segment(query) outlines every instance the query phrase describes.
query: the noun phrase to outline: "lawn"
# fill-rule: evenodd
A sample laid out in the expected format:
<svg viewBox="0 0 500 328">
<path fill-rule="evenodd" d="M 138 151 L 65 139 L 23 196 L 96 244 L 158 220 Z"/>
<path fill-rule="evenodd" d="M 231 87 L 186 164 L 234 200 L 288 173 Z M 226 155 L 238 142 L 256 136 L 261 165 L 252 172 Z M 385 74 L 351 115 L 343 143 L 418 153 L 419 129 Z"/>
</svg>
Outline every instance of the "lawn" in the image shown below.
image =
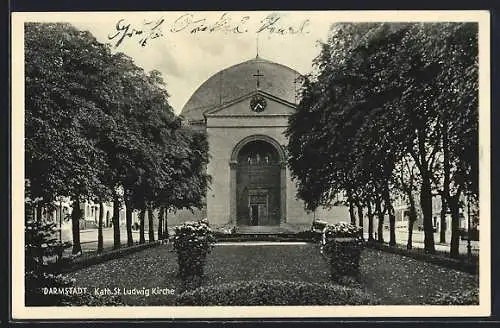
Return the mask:
<svg viewBox="0 0 500 328">
<path fill-rule="evenodd" d="M 328 267 L 314 244 L 295 244 L 289 245 L 281 243 L 260 245 L 221 244 L 217 245 L 207 259 L 206 276 L 202 284 L 206 286 L 215 286 L 219 284 L 238 281 L 261 280 L 269 280 L 300 281 L 318 283 L 329 283 L 329 274 Z M 478 277 L 398 255 L 370 249 L 365 249 L 362 255 L 360 288 L 381 300 L 382 304 L 426 304 L 437 291 L 455 292 L 464 288 L 471 289 L 478 287 Z M 172 291 L 164 295 L 131 295 L 121 296 L 126 305 L 170 305 L 183 287 L 176 276 L 177 265 L 175 253 L 166 245 L 156 247 L 86 268 L 69 274 L 70 278 L 76 278 L 76 286 L 92 288 L 96 287 L 107 288 L 134 289 L 138 290 L 158 288 Z"/>
</svg>

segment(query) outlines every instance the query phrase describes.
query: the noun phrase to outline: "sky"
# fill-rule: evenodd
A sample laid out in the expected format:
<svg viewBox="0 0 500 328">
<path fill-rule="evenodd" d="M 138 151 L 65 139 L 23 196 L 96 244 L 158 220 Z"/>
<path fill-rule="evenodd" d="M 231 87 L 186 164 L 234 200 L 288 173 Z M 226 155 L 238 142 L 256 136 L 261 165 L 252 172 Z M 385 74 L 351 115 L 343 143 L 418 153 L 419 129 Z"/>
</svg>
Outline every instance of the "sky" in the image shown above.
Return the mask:
<svg viewBox="0 0 500 328">
<path fill-rule="evenodd" d="M 255 57 L 257 52 L 257 44 L 260 57 L 288 66 L 303 74 L 312 71 L 312 61 L 319 53 L 318 40 L 325 40 L 333 19 L 324 13 L 312 12 L 164 12 L 160 13 L 109 14 L 103 16 L 93 12 L 66 20 L 81 30 L 88 30 L 101 42 L 110 44 L 113 50 L 122 52 L 133 58 L 136 64 L 147 71 L 155 69 L 161 72 L 167 84 L 167 89 L 170 95 L 169 102 L 178 114 L 184 105 L 199 86 L 212 75 L 223 69 Z M 139 35 L 134 31 L 142 31 Z"/>
<path fill-rule="evenodd" d="M 170 95 L 169 102 L 177 114 L 182 108 L 199 86 L 210 77 L 223 69 L 255 57 L 258 45 L 260 57 L 288 66 L 303 74 L 311 72 L 313 60 L 319 53 L 318 41 L 326 41 L 331 24 L 339 22 L 426 21 L 477 21 L 479 16 L 485 21 L 484 13 L 461 11 L 383 11 L 379 12 L 367 11 L 291 11 L 287 12 L 255 11 L 238 12 L 234 11 L 176 12 L 166 11 L 162 12 L 78 12 L 24 13 L 13 18 L 26 21 L 68 22 L 80 29 L 90 31 L 101 43 L 109 43 L 115 52 L 123 52 L 134 59 L 135 63 L 146 71 L 159 70 L 167 84 L 166 88 Z"/>
</svg>

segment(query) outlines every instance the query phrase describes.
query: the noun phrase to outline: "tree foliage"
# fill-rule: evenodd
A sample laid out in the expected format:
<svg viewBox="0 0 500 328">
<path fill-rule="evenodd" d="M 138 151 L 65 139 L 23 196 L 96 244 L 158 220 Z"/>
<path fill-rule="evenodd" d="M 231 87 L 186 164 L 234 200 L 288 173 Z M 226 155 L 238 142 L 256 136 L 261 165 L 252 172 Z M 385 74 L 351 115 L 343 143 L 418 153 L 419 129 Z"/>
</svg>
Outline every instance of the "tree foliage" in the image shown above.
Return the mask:
<svg viewBox="0 0 500 328">
<path fill-rule="evenodd" d="M 425 247 L 428 252 L 434 252 L 432 217 L 432 191 L 447 185 L 448 197 L 458 197 L 465 190 L 477 196 L 478 146 L 478 109 L 477 24 L 466 23 L 411 24 L 407 23 L 361 24 L 346 23 L 333 25 L 328 41 L 321 45 L 321 51 L 315 62 L 315 71 L 304 78 L 301 101 L 296 112 L 290 119 L 287 134 L 289 138 L 289 162 L 293 177 L 298 183 L 298 196 L 304 200 L 308 209 L 312 210 L 321 205 L 331 205 L 337 192 L 346 192 L 351 202 L 362 203 L 371 210 L 372 204 L 380 223 L 385 213 L 389 214 L 392 231 L 394 222 L 392 198 L 400 185 L 395 170 L 410 156 L 418 169 L 420 202 L 424 219 Z M 442 177 L 444 173 L 450 176 L 445 182 Z M 391 242 L 395 239 L 391 232 Z"/>
<path fill-rule="evenodd" d="M 127 207 L 128 219 L 134 209 L 156 208 L 167 205 L 172 208 L 200 207 L 209 181 L 204 169 L 208 159 L 208 147 L 204 136 L 196 134 L 181 127 L 180 121 L 169 104 L 165 81 L 159 71 L 146 72 L 135 64 L 131 58 L 121 53 L 113 53 L 109 46 L 99 43 L 90 33 L 81 31 L 68 24 L 52 23 L 27 23 L 25 27 L 26 71 L 26 177 L 30 183 L 31 195 L 42 205 L 50 204 L 59 196 L 71 197 L 76 207 L 83 201 L 89 200 L 99 203 L 115 200 L 114 212 L 119 209 L 118 203 L 123 201 Z M 80 211 L 75 210 L 73 217 L 73 239 L 78 245 Z M 131 220 L 127 220 L 127 243 L 132 245 Z M 119 240 L 119 230 L 114 234 Z M 79 252 L 79 245 L 72 251 Z"/>
</svg>

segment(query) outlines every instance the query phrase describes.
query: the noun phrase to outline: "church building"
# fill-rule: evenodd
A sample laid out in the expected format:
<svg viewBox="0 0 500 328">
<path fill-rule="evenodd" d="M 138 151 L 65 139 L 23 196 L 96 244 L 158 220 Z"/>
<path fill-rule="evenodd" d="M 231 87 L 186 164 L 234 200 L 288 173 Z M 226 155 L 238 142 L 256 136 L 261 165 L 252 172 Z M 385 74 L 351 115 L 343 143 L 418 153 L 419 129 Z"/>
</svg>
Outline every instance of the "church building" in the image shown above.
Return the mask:
<svg viewBox="0 0 500 328">
<path fill-rule="evenodd" d="M 212 175 L 212 182 L 206 194 L 206 209 L 195 215 L 207 217 L 211 224 L 242 227 L 257 226 L 304 227 L 310 225 L 314 217 L 332 222 L 349 221 L 349 215 L 346 206 L 335 206 L 330 210 L 320 209 L 315 213 L 307 213 L 304 208 L 304 202 L 296 198 L 296 187 L 291 178 L 291 173 L 286 164 L 286 150 L 287 139 L 284 133 L 288 125 L 288 118 L 295 111 L 297 106 L 300 74 L 295 69 L 258 57 L 232 66 L 213 75 L 198 88 L 183 107 L 181 115 L 187 124 L 192 128 L 206 132 L 209 145 L 210 161 L 207 167 L 208 174 Z"/>
</svg>

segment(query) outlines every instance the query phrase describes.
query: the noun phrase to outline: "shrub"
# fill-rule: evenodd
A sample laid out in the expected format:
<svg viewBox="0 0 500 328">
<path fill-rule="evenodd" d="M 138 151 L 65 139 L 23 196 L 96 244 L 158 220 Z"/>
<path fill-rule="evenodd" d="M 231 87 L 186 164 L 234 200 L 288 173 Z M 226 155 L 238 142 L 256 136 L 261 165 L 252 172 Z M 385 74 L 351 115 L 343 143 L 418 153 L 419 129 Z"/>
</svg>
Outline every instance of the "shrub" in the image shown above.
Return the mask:
<svg viewBox="0 0 500 328">
<path fill-rule="evenodd" d="M 201 221 L 191 222 L 187 222 L 175 228 L 174 248 L 177 252 L 179 269 L 179 276 L 184 280 L 189 280 L 194 277 L 203 277 L 203 269 L 207 255 L 211 250 L 215 241 L 214 235 L 206 219 Z"/>
<path fill-rule="evenodd" d="M 364 305 L 379 304 L 378 300 L 358 289 L 338 285 L 328 284 L 274 280 L 257 280 L 255 281 L 241 281 L 212 286 L 198 288 L 194 290 L 181 293 L 176 300 L 176 305 L 211 306 L 241 306 L 264 305 Z"/>
<path fill-rule="evenodd" d="M 428 304 L 439 305 L 479 305 L 479 291 L 477 288 L 470 290 L 463 290 L 451 292 L 438 292 L 430 298 Z"/>
<path fill-rule="evenodd" d="M 45 295 L 42 290 L 44 288 L 60 287 L 64 288 L 73 286 L 73 282 L 60 274 L 51 273 L 40 271 L 31 270 L 26 272 L 25 277 L 25 302 L 26 306 L 39 306 L 62 305 L 66 300 L 64 295 Z"/>
<path fill-rule="evenodd" d="M 362 229 L 353 225 L 345 223 L 339 223 L 337 224 L 326 226 L 323 232 L 321 247 L 321 251 L 328 259 L 330 265 L 331 275 L 332 279 L 339 280 L 343 276 L 359 277 L 359 264 L 361 253 L 364 247 L 364 243 Z"/>
<path fill-rule="evenodd" d="M 25 301 L 26 305 L 58 305 L 63 301 L 63 297 L 56 295 L 43 295 L 41 287 L 69 287 L 73 283 L 60 275 L 61 261 L 64 249 L 72 246 L 68 243 L 61 243 L 55 237 L 58 230 L 56 223 L 39 220 L 33 220 L 27 217 L 25 223 Z"/>
<path fill-rule="evenodd" d="M 32 220 L 30 219 L 25 222 L 25 267 L 27 271 L 45 271 L 56 270 L 54 265 L 50 265 L 53 263 L 59 264 L 62 259 L 62 255 L 65 249 L 71 247 L 71 243 L 65 242 L 61 242 L 55 237 L 58 231 L 57 225 L 56 223 L 40 220 Z"/>
<path fill-rule="evenodd" d="M 61 274 L 61 270 L 64 265 L 69 264 L 62 261 L 62 254 L 65 248 L 71 247 L 71 244 L 59 242 L 55 237 L 57 230 L 56 223 L 40 220 L 34 220 L 28 219 L 25 224 L 25 306 L 48 306 L 91 305 L 122 305 L 120 297 L 97 297 L 90 294 L 60 294 L 44 293 L 44 289 L 56 287 L 57 288 L 69 288 L 74 287 L 74 280 L 68 278 Z"/>
</svg>

